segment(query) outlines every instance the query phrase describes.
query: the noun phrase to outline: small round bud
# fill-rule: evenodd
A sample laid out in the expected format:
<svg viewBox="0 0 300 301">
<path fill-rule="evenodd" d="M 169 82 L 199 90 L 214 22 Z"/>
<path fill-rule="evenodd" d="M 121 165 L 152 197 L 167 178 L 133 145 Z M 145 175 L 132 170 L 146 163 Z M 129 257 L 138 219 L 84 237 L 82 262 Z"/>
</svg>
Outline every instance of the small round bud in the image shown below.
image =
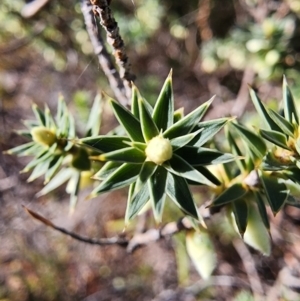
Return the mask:
<svg viewBox="0 0 300 301">
<path fill-rule="evenodd" d="M 45 127 L 35 127 L 31 130 L 32 140 L 42 145 L 50 147 L 51 146 L 57 141 L 57 138 L 54 132 L 49 129 Z"/>
<path fill-rule="evenodd" d="M 146 152 L 147 160 L 151 161 L 158 165 L 160 165 L 171 158 L 173 153 L 171 144 L 169 140 L 165 138 L 160 134 L 149 141 L 145 151 Z"/>
</svg>

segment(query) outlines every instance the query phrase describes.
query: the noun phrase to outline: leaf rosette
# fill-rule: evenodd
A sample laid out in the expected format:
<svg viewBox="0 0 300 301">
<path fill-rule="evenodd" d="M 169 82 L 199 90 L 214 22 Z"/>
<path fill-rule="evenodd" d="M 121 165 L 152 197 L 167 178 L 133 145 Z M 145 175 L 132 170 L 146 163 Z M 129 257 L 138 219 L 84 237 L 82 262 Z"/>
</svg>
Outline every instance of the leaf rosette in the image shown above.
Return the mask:
<svg viewBox="0 0 300 301">
<path fill-rule="evenodd" d="M 170 73 L 163 86 L 154 108 L 142 97 L 135 86 L 132 91 L 131 111 L 124 107 L 114 100 L 109 100 L 116 117 L 126 133 L 125 135 L 103 136 L 82 139 L 81 142 L 99 151 L 99 156 L 92 158 L 107 162 L 93 178 L 102 181 L 99 186 L 95 188 L 91 195 L 93 197 L 105 192 L 129 186 L 129 192 L 126 216 L 126 222 L 136 216 L 145 206 L 149 201 L 152 206 L 155 219 L 159 222 L 162 217 L 166 196 L 170 197 L 183 212 L 198 219 L 197 209 L 188 184 L 193 184 L 214 186 L 219 184 L 218 179 L 207 169 L 207 165 L 222 163 L 234 160 L 235 156 L 212 149 L 203 147 L 226 123 L 228 119 L 224 118 L 210 121 L 200 122 L 212 102 L 212 99 L 204 103 L 184 117 L 181 111 L 174 111 L 174 102 L 171 75 Z"/>
</svg>

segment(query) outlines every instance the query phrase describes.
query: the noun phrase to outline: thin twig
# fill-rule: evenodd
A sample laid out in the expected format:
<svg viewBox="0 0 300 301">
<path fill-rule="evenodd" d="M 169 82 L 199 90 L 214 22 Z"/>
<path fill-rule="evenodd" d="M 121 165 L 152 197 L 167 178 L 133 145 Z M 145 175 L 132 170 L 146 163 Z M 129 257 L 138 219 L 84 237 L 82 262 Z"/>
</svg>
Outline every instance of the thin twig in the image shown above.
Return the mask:
<svg viewBox="0 0 300 301">
<path fill-rule="evenodd" d="M 107 35 L 107 39 L 108 43 L 112 46 L 117 65 L 119 66 L 120 75 L 123 81 L 126 90 L 126 94 L 129 100 L 131 94 L 131 82 L 133 82 L 135 78 L 134 74 L 131 73 L 131 66 L 127 55 L 125 51 L 125 45 L 123 40 L 119 33 L 119 29 L 118 25 L 116 21 L 113 17 L 111 10 L 109 6 L 110 1 L 104 0 L 89 0 L 93 6 L 93 10 L 94 14 L 100 18 L 100 23 L 105 30 Z"/>
<path fill-rule="evenodd" d="M 94 51 L 98 58 L 99 63 L 103 71 L 108 79 L 110 85 L 117 99 L 122 105 L 126 106 L 128 103 L 128 99 L 126 95 L 126 90 L 118 72 L 115 67 L 111 57 L 107 50 L 104 42 L 97 27 L 97 24 L 92 10 L 92 6 L 89 0 L 81 0 L 81 8 L 85 22 L 87 31 L 94 49 Z"/>
<path fill-rule="evenodd" d="M 263 288 L 256 269 L 255 267 L 255 263 L 249 251 L 242 240 L 240 239 L 234 239 L 233 241 L 233 245 L 236 250 L 238 253 L 242 261 L 249 280 L 249 281 L 254 298 L 255 301 L 261 301 L 265 300 Z"/>
</svg>

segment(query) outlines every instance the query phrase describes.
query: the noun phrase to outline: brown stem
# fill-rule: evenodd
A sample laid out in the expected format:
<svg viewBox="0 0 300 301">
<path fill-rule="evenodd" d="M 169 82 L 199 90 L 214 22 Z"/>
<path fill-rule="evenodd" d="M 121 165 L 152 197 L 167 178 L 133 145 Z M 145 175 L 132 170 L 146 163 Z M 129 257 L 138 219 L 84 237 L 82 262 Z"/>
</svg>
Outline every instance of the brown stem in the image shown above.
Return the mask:
<svg viewBox="0 0 300 301">
<path fill-rule="evenodd" d="M 110 85 L 118 101 L 124 106 L 128 104 L 128 99 L 125 93 L 127 93 L 122 80 L 120 77 L 119 73 L 116 69 L 110 55 L 107 50 L 104 42 L 98 30 L 96 21 L 93 13 L 92 6 L 89 0 L 81 0 L 81 8 L 85 22 L 87 31 L 94 49 L 95 54 L 98 56 L 98 60 L 101 67 L 105 74 L 108 79 Z"/>
</svg>

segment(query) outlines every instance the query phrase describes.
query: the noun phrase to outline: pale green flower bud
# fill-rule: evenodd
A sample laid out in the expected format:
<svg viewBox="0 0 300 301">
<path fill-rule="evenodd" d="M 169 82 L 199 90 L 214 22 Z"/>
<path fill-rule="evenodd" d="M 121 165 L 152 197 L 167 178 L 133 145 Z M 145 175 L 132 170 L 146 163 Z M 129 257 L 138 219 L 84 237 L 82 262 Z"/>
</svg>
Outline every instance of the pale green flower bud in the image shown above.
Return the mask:
<svg viewBox="0 0 300 301">
<path fill-rule="evenodd" d="M 164 138 L 161 134 L 151 139 L 148 144 L 145 151 L 147 158 L 148 161 L 151 161 L 158 165 L 160 165 L 171 158 L 173 153 L 171 144 L 169 140 L 169 139 Z"/>
<path fill-rule="evenodd" d="M 34 127 L 33 129 L 32 127 L 31 133 L 33 141 L 42 145 L 50 147 L 51 146 L 57 141 L 57 138 L 54 132 L 49 129 L 45 127 Z"/>
</svg>

